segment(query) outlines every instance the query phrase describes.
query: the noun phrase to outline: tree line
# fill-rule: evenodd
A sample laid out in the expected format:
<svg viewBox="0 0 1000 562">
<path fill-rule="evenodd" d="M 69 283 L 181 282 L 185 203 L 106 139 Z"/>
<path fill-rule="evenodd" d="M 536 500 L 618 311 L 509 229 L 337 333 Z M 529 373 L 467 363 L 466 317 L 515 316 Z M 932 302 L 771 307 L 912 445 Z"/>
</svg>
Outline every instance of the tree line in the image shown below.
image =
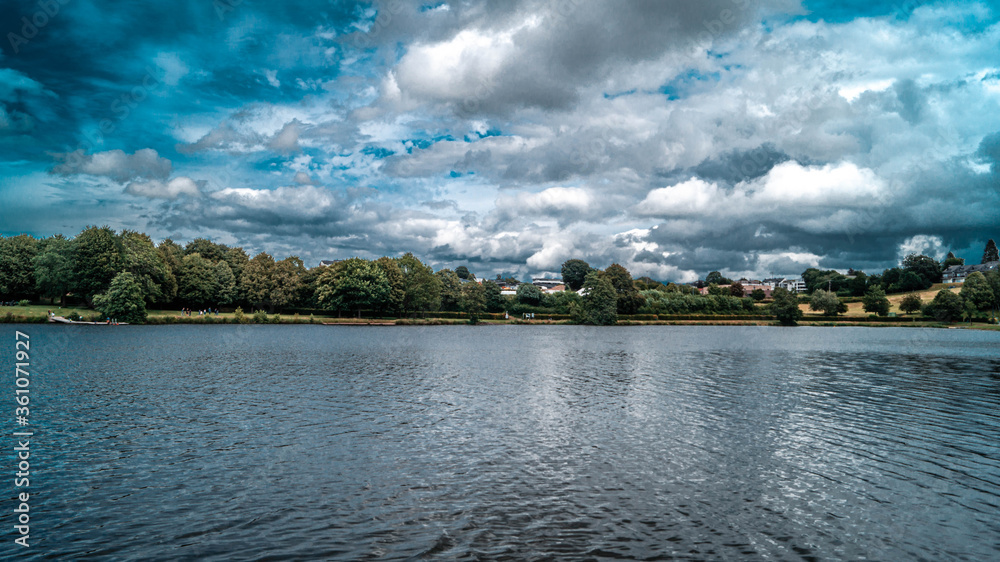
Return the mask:
<svg viewBox="0 0 1000 562">
<path fill-rule="evenodd" d="M 615 324 L 619 315 L 652 314 L 769 314 L 793 322 L 801 316 L 796 295 L 776 289 L 770 307 L 757 306 L 765 294 L 759 290 L 747 295 L 737 282 L 725 288 L 712 284 L 706 296 L 690 285 L 659 282 L 648 277 L 633 279 L 627 268 L 615 263 L 600 271 L 579 258 L 564 262 L 560 274 L 569 291 L 548 293 L 529 283 L 519 283 L 515 296 L 501 294 L 501 284 L 518 284 L 512 277 L 478 282 L 467 266 L 435 271 L 412 254 L 368 260 L 357 257 L 309 268 L 294 254 L 278 261 L 265 251 L 250 258 L 245 249 L 198 238 L 182 246 L 167 238 L 156 245 L 147 234 L 90 225 L 73 238 L 57 235 L 41 239 L 25 235 L 0 237 L 0 300 L 79 300 L 106 316 L 129 322 L 143 322 L 148 308 L 195 308 L 246 307 L 258 310 L 319 309 L 340 314 L 416 315 L 443 311 L 466 313 L 474 323 L 486 312 L 563 314 L 580 323 Z M 868 277 L 861 273 L 851 279 L 836 272 L 810 269 L 803 274 L 816 302 L 814 309 L 834 314 L 846 311 L 838 295 L 871 297 L 873 313 L 887 313 L 886 287 L 911 286 L 928 287 L 939 280 L 944 266 L 926 256 L 908 256 L 901 267 Z M 998 306 L 995 276 L 972 275 L 967 297 L 958 295 L 963 312 Z M 712 281 L 729 281 L 719 275 Z"/>
</svg>

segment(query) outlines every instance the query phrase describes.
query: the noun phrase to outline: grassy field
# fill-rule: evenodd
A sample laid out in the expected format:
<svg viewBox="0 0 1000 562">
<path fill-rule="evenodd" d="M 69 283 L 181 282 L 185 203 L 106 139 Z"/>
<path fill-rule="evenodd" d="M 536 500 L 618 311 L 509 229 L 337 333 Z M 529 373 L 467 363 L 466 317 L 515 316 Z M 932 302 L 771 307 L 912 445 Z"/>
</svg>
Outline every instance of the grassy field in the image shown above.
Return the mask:
<svg viewBox="0 0 1000 562">
<path fill-rule="evenodd" d="M 894 313 L 898 316 L 906 316 L 900 311 L 899 306 L 905 296 L 911 294 L 917 294 L 922 300 L 924 304 L 928 303 L 943 289 L 951 287 L 956 287 L 952 291 L 956 293 L 960 290 L 961 285 L 955 284 L 935 284 L 930 289 L 909 293 L 903 293 L 887 295 L 890 302 L 890 312 Z M 863 310 L 863 305 L 860 301 L 856 303 L 848 303 L 848 312 L 842 316 L 851 317 L 863 317 L 869 314 Z M 822 313 L 811 311 L 808 304 L 800 304 L 800 308 L 805 314 L 807 319 L 814 318 L 822 318 Z"/>
</svg>

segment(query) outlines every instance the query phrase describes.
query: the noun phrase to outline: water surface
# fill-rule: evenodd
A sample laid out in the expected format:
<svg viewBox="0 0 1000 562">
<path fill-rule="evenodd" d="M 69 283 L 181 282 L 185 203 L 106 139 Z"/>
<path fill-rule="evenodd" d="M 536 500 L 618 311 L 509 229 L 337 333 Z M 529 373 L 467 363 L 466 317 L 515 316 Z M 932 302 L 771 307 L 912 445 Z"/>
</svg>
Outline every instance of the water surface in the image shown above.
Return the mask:
<svg viewBox="0 0 1000 562">
<path fill-rule="evenodd" d="M 28 550 L 13 546 L 10 532 L 0 556 L 15 552 L 30 558 L 142 560 L 323 559 L 367 560 L 444 559 L 778 559 L 983 560 L 1000 558 L 1000 334 L 959 330 L 845 328 L 496 326 L 490 327 L 169 326 L 39 326 L 25 326 L 33 346 L 32 543 Z"/>
</svg>

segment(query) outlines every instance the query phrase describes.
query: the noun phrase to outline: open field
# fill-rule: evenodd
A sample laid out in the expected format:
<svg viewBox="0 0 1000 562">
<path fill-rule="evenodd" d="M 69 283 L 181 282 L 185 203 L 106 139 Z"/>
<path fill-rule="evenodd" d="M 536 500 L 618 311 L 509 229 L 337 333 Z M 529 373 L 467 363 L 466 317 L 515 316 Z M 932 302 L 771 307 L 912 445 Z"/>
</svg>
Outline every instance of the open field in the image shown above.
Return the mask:
<svg viewBox="0 0 1000 562">
<path fill-rule="evenodd" d="M 953 287 L 952 291 L 957 293 L 961 288 L 961 284 L 946 284 L 942 283 L 933 285 L 930 289 L 909 293 L 902 293 L 886 295 L 890 302 L 890 312 L 895 313 L 899 316 L 907 316 L 899 310 L 899 306 L 905 296 L 912 294 L 916 294 L 920 297 L 924 304 L 928 303 L 943 289 Z M 842 316 L 851 317 L 863 317 L 869 315 L 863 309 L 863 305 L 860 301 L 853 303 L 848 303 L 848 312 Z M 815 318 L 823 318 L 822 313 L 811 311 L 808 304 L 800 304 L 800 309 L 806 314 L 806 319 Z"/>
</svg>

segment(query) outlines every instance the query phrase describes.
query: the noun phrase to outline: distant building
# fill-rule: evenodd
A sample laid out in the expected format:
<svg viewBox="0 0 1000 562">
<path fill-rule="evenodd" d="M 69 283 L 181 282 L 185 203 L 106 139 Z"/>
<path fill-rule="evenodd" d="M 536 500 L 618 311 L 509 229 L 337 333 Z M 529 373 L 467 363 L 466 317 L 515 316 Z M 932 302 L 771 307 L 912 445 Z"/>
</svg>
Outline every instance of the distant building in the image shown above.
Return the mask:
<svg viewBox="0 0 1000 562">
<path fill-rule="evenodd" d="M 973 265 L 956 265 L 948 267 L 943 274 L 943 283 L 963 283 L 969 275 L 975 272 L 979 272 L 984 274 L 990 271 L 996 270 L 1000 262 L 994 261 L 983 264 Z"/>
<path fill-rule="evenodd" d="M 539 278 L 537 279 L 532 279 L 532 284 L 540 289 L 545 290 L 550 290 L 558 286 L 564 286 L 563 280 L 559 279 L 551 279 Z"/>
<path fill-rule="evenodd" d="M 321 260 L 319 263 L 320 266 L 327 267 L 335 264 L 343 260 Z"/>
</svg>

